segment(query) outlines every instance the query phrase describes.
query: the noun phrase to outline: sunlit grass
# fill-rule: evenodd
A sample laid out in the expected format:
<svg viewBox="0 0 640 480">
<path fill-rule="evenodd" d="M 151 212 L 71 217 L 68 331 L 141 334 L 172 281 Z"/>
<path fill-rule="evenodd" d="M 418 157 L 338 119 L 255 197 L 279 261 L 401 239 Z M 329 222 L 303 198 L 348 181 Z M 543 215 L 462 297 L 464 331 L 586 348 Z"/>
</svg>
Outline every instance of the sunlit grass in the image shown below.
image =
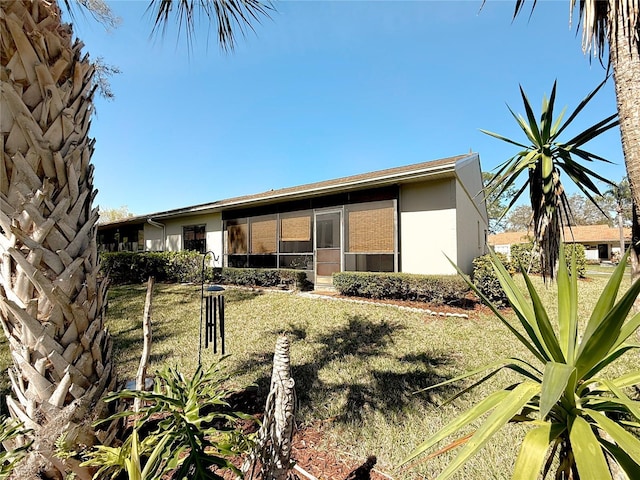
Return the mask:
<svg viewBox="0 0 640 480">
<path fill-rule="evenodd" d="M 320 425 L 338 450 L 361 459 L 370 454 L 378 455 L 379 466 L 399 478 L 432 477 L 453 457 L 449 453 L 401 472 L 393 470 L 410 450 L 484 395 L 514 379 L 513 374 L 499 374 L 490 382 L 444 407 L 438 405 L 456 390 L 449 388 L 417 393 L 420 389 L 498 359 L 514 356 L 530 360 L 529 353 L 516 343 L 501 323 L 492 314 L 471 312 L 470 319 L 433 317 L 385 306 L 376 306 L 307 298 L 280 292 L 255 292 L 231 289 L 225 292 L 227 303 L 227 352 L 231 354 L 227 362 L 236 375 L 237 386 L 256 383 L 262 395 L 266 394 L 274 345 L 278 334 L 287 333 L 291 340 L 291 360 L 299 401 L 298 422 Z M 153 366 L 176 362 L 188 372 L 197 365 L 200 292 L 198 287 L 158 285 L 155 292 L 153 320 L 154 326 Z M 116 358 L 122 376 L 134 376 L 141 347 L 141 319 L 144 287 L 121 287 L 112 290 L 108 323 L 116 339 Z M 523 435 L 523 427 L 509 426 L 476 458 L 465 467 L 459 478 L 509 478 L 516 457 L 518 441 Z M 581 281 L 580 320 L 585 322 L 607 279 L 595 278 Z M 555 284 L 545 286 L 540 278 L 533 278 L 551 314 L 555 315 Z M 621 361 L 615 370 L 635 368 L 640 358 L 635 354 Z M 215 360 L 210 349 L 202 354 L 204 364 Z"/>
<path fill-rule="evenodd" d="M 226 361 L 238 388 L 255 383 L 263 399 L 268 386 L 273 352 L 277 336 L 285 332 L 291 340 L 291 360 L 299 404 L 297 419 L 299 423 L 320 426 L 338 451 L 361 460 L 371 454 L 377 455 L 380 468 L 399 478 L 432 478 L 453 458 L 450 453 L 403 471 L 394 468 L 414 447 L 493 389 L 507 385 L 514 377 L 509 374 L 499 374 L 486 384 L 444 407 L 439 406 L 448 396 L 469 383 L 460 383 L 453 388 L 417 393 L 420 389 L 504 357 L 530 358 L 527 351 L 517 344 L 502 324 L 489 312 L 469 312 L 470 318 L 433 317 L 388 306 L 378 306 L 304 297 L 288 293 L 227 289 L 226 294 L 226 349 L 230 356 Z M 198 360 L 200 312 L 200 287 L 158 284 L 155 288 L 152 314 L 153 338 L 150 373 L 162 365 L 177 364 L 186 374 L 195 370 Z M 114 339 L 115 361 L 120 379 L 134 378 L 142 347 L 142 318 L 146 286 L 111 287 L 107 323 Z M 510 478 L 523 428 L 510 425 L 457 476 L 465 479 Z M 607 279 L 599 277 L 580 281 L 580 320 L 585 322 Z M 556 289 L 552 282 L 546 288 L 540 278 L 533 278 L 538 290 L 554 316 Z M 637 367 L 640 357 L 635 354 L 622 359 L 615 368 L 618 372 Z M 207 365 L 219 358 L 209 349 L 202 352 L 202 363 Z M 6 342 L 0 341 L 0 363 L 9 364 Z"/>
</svg>

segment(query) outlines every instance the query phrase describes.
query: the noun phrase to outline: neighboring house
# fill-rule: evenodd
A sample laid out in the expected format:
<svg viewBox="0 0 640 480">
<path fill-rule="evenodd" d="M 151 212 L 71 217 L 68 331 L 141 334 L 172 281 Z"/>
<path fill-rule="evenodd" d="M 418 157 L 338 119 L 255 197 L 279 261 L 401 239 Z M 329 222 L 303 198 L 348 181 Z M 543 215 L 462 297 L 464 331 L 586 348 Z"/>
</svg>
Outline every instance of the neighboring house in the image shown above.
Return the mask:
<svg viewBox="0 0 640 480">
<path fill-rule="evenodd" d="M 240 197 L 130 218 L 98 226 L 98 242 L 102 250 L 160 251 L 195 250 L 202 253 L 212 251 L 221 260 L 216 264 L 231 267 L 290 268 L 306 270 L 309 278 L 318 286 L 330 284 L 332 273 L 343 271 L 403 272 L 426 274 L 455 274 L 447 256 L 464 271 L 470 273 L 473 258 L 484 253 L 487 235 L 487 215 L 482 189 L 481 167 L 478 154 L 470 154 Z"/>
<path fill-rule="evenodd" d="M 575 243 L 582 244 L 585 248 L 585 253 L 587 261 L 610 261 L 617 258 L 621 255 L 620 244 L 620 232 L 619 228 L 612 228 L 606 225 L 588 225 L 584 226 L 579 226 L 565 227 L 563 233 L 564 243 Z M 489 245 L 494 248 L 494 251 L 510 256 L 511 245 L 530 242 L 532 238 L 528 232 L 504 232 L 489 236 Z M 623 228 L 624 243 L 629 246 L 631 239 L 631 228 Z"/>
</svg>

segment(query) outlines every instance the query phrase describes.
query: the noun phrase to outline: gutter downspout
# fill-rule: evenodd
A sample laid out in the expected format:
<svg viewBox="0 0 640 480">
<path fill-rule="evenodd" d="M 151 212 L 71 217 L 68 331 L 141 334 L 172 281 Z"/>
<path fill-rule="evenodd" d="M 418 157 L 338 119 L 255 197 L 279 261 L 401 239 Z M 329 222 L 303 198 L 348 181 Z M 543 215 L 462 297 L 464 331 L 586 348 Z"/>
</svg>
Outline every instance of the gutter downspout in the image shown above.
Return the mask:
<svg viewBox="0 0 640 480">
<path fill-rule="evenodd" d="M 147 221 L 149 224 L 157 228 L 162 228 L 162 251 L 166 251 L 166 228 L 165 224 L 160 223 L 151 219 L 152 218 L 148 218 Z"/>
</svg>

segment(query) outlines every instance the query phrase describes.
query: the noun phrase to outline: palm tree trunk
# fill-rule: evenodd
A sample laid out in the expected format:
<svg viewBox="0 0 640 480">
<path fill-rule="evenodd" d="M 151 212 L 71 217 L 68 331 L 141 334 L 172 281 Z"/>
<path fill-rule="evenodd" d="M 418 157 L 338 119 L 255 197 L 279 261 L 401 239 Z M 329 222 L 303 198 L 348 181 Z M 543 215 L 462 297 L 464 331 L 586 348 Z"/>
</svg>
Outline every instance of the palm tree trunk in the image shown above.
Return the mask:
<svg viewBox="0 0 640 480">
<path fill-rule="evenodd" d="M 36 0 L 0 0 L 1 82 L 0 140 L 3 150 L 0 166 L 0 320 L 11 350 L 13 365 L 9 372 L 13 395 L 6 399 L 10 413 L 34 431 L 34 452 L 21 478 L 62 477 L 59 472 L 74 471 L 79 478 L 90 478 L 72 461 L 62 461 L 53 456 L 55 441 L 65 434 L 65 444 L 72 448 L 79 444 L 92 445 L 94 433 L 91 421 L 103 411 L 101 396 L 116 384 L 111 361 L 111 340 L 103 325 L 106 283 L 99 281 L 95 223 L 99 214 L 91 205 L 97 192 L 93 187 L 93 167 L 90 162 L 95 143 L 88 136 L 92 107 L 94 69 L 87 56 L 81 56 L 82 42 L 72 40 L 71 26 L 61 23 L 60 11 L 55 2 Z"/>
<path fill-rule="evenodd" d="M 245 461 L 242 468 L 245 479 L 286 480 L 292 464 L 290 460 L 296 407 L 294 380 L 291 376 L 289 346 L 289 339 L 285 336 L 280 336 L 277 340 L 274 356 L 271 382 L 262 425 L 257 435 L 256 444 Z"/>
<path fill-rule="evenodd" d="M 640 213 L 638 209 L 640 205 L 640 101 L 640 48 L 637 36 L 637 32 L 633 32 L 623 18 L 623 11 L 622 7 L 612 10 L 610 5 L 610 14 L 608 18 L 608 25 L 610 61 L 613 67 L 617 104 L 624 157 L 634 203 L 634 236 L 632 242 L 632 282 L 640 277 L 640 238 L 635 235 L 640 232 L 640 227 L 637 223 Z M 629 8 L 633 8 L 630 1 Z"/>
</svg>

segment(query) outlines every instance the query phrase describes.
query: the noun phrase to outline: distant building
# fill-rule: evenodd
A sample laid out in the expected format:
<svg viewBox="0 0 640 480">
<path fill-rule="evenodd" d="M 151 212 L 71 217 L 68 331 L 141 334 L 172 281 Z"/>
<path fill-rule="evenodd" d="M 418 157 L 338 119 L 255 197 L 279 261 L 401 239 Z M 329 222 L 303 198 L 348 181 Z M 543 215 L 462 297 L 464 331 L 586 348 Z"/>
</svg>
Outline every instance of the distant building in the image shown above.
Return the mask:
<svg viewBox="0 0 640 480">
<path fill-rule="evenodd" d="M 343 271 L 400 272 L 430 274 L 455 274 L 447 256 L 464 271 L 470 273 L 473 258 L 485 252 L 488 219 L 482 189 L 482 177 L 478 154 L 472 153 L 444 159 L 218 201 L 130 218 L 97 226 L 99 247 L 108 251 L 163 251 L 194 250 L 202 253 L 213 251 L 224 267 L 291 268 L 305 270 L 316 286 L 330 284 L 332 273 Z"/>
<path fill-rule="evenodd" d="M 563 236 L 564 243 L 573 243 L 582 244 L 585 248 L 585 252 L 587 261 L 610 261 L 616 257 L 621 255 L 620 248 L 620 232 L 619 228 L 612 228 L 606 225 L 589 225 L 585 226 L 580 226 L 564 227 Z M 516 244 L 531 242 L 531 232 L 504 232 L 497 234 L 489 235 L 489 245 L 497 252 L 503 253 L 510 257 L 511 245 Z M 631 228 L 624 228 L 623 233 L 625 245 L 629 246 L 631 239 Z"/>
</svg>

